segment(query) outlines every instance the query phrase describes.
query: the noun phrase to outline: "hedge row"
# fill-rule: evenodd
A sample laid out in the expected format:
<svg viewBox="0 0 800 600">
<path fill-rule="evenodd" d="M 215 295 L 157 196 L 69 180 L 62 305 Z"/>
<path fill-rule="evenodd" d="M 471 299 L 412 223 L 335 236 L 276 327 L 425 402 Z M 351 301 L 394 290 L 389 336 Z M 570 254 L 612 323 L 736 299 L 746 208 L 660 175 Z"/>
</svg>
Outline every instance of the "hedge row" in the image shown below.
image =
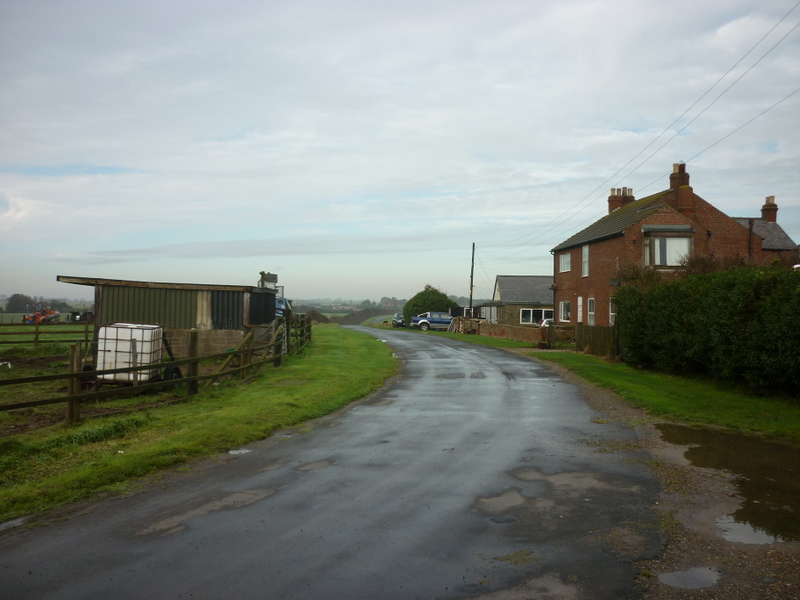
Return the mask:
<svg viewBox="0 0 800 600">
<path fill-rule="evenodd" d="M 800 271 L 781 268 L 740 268 L 727 271 L 689 277 L 645 287 L 633 285 L 622 286 L 615 296 L 618 309 L 619 338 L 624 360 L 634 365 L 677 373 L 706 374 L 722 380 L 744 383 L 755 389 L 779 389 L 800 392 Z"/>
</svg>

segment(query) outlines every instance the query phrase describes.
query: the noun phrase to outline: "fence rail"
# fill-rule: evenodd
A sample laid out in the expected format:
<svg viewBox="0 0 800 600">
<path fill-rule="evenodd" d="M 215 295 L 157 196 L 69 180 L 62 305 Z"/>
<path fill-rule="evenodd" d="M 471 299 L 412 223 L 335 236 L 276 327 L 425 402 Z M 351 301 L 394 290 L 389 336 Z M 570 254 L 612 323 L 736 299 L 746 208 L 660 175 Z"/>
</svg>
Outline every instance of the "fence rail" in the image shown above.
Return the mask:
<svg viewBox="0 0 800 600">
<path fill-rule="evenodd" d="M 303 315 L 296 315 L 294 326 L 283 324 L 276 328 L 271 340 L 264 344 L 255 344 L 253 331 L 247 334 L 236 350 L 207 355 L 198 355 L 198 330 L 191 330 L 188 335 L 189 357 L 185 359 L 106 370 L 82 370 L 80 358 L 82 339 L 70 347 L 70 372 L 61 374 L 5 379 L 0 380 L 0 387 L 63 380 L 67 382 L 68 395 L 51 398 L 11 403 L 0 404 L 0 412 L 54 404 L 67 403 L 67 421 L 74 422 L 80 418 L 80 402 L 113 398 L 154 390 L 171 388 L 186 384 L 186 395 L 174 401 L 179 401 L 198 394 L 200 382 L 207 382 L 205 389 L 221 377 L 236 375 L 244 377 L 252 375 L 266 364 L 272 363 L 277 367 L 281 365 L 285 355 L 300 352 L 311 339 L 311 321 Z M 159 369 L 159 377 L 154 380 L 110 389 L 100 389 L 101 379 L 111 375 L 148 372 Z M 213 373 L 200 375 L 200 362 L 224 359 L 219 369 Z M 186 368 L 186 376 L 175 377 L 169 376 L 180 372 L 181 366 Z M 94 387 L 94 391 L 83 391 L 86 386 Z"/>
<path fill-rule="evenodd" d="M 67 339 L 49 339 L 49 336 L 63 336 L 70 335 L 75 336 L 80 335 L 77 325 L 51 324 L 45 324 L 39 323 L 26 325 L 20 324 L 0 324 L 0 338 L 13 336 L 18 339 L 10 340 L 0 339 L 0 345 L 25 345 L 32 344 L 36 349 L 40 344 L 49 343 L 60 343 L 64 344 L 82 342 L 86 343 L 92 341 L 93 329 L 87 321 L 82 324 L 83 334 L 81 338 Z M 13 327 L 24 331 L 2 331 L 2 328 Z M 66 330 L 62 327 L 70 327 Z"/>
</svg>

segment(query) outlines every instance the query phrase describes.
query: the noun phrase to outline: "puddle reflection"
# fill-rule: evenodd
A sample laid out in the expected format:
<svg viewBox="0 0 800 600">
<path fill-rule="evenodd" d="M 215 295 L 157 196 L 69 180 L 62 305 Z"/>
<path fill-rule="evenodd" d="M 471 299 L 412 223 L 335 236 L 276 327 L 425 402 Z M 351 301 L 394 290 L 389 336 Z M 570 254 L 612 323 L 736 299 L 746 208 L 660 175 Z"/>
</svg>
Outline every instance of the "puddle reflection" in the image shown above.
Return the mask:
<svg viewBox="0 0 800 600">
<path fill-rule="evenodd" d="M 691 446 L 684 455 L 694 466 L 727 470 L 736 476 L 735 483 L 743 500 L 742 507 L 720 524 L 728 540 L 749 543 L 769 543 L 773 541 L 800 541 L 800 448 L 766 441 L 753 437 L 733 433 L 668 424 L 658 424 L 663 440 L 673 444 Z M 752 532 L 756 532 L 761 537 L 752 538 Z M 735 524 L 747 526 L 737 528 Z"/>
</svg>

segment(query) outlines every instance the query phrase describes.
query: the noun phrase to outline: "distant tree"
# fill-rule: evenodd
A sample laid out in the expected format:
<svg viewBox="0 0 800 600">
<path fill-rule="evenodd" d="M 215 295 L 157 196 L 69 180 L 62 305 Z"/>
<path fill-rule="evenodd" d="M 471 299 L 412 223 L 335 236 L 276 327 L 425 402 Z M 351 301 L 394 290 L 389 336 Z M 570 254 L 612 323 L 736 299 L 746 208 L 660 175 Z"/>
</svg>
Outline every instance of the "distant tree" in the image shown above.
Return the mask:
<svg viewBox="0 0 800 600">
<path fill-rule="evenodd" d="M 48 307 L 52 309 L 63 313 L 72 311 L 73 309 L 72 305 L 62 300 L 50 300 L 44 302 L 44 307 Z"/>
<path fill-rule="evenodd" d="M 22 294 L 12 294 L 9 298 L 6 305 L 6 312 L 13 313 L 19 313 L 26 312 L 30 309 L 33 309 L 36 304 L 36 300 L 32 297 Z"/>
<path fill-rule="evenodd" d="M 403 309 L 406 324 L 410 324 L 412 317 L 427 311 L 440 311 L 447 312 L 451 308 L 455 308 L 459 305 L 449 298 L 446 294 L 429 284 L 426 284 L 424 289 L 408 300 Z"/>
</svg>

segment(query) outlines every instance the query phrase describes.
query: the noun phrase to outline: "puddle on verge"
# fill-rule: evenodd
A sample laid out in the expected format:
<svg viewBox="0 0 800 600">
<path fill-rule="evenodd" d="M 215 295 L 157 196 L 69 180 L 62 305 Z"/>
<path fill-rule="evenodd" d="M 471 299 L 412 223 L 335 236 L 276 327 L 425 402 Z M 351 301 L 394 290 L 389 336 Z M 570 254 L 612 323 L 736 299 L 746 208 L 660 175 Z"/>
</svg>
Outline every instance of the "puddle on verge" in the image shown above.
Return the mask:
<svg viewBox="0 0 800 600">
<path fill-rule="evenodd" d="M 659 581 L 664 584 L 672 587 L 689 590 L 700 589 L 711 587 L 717 583 L 720 574 L 712 568 L 708 567 L 698 567 L 689 570 L 662 574 L 658 576 Z"/>
<path fill-rule="evenodd" d="M 658 424 L 657 428 L 666 442 L 679 445 L 691 446 L 684 455 L 694 466 L 726 470 L 735 476 L 734 482 L 743 500 L 741 508 L 731 515 L 718 519 L 717 524 L 723 532 L 723 537 L 729 541 L 753 544 L 766 544 L 778 541 L 800 541 L 800 449 L 750 436 L 707 429 L 700 429 L 670 424 Z"/>
</svg>

